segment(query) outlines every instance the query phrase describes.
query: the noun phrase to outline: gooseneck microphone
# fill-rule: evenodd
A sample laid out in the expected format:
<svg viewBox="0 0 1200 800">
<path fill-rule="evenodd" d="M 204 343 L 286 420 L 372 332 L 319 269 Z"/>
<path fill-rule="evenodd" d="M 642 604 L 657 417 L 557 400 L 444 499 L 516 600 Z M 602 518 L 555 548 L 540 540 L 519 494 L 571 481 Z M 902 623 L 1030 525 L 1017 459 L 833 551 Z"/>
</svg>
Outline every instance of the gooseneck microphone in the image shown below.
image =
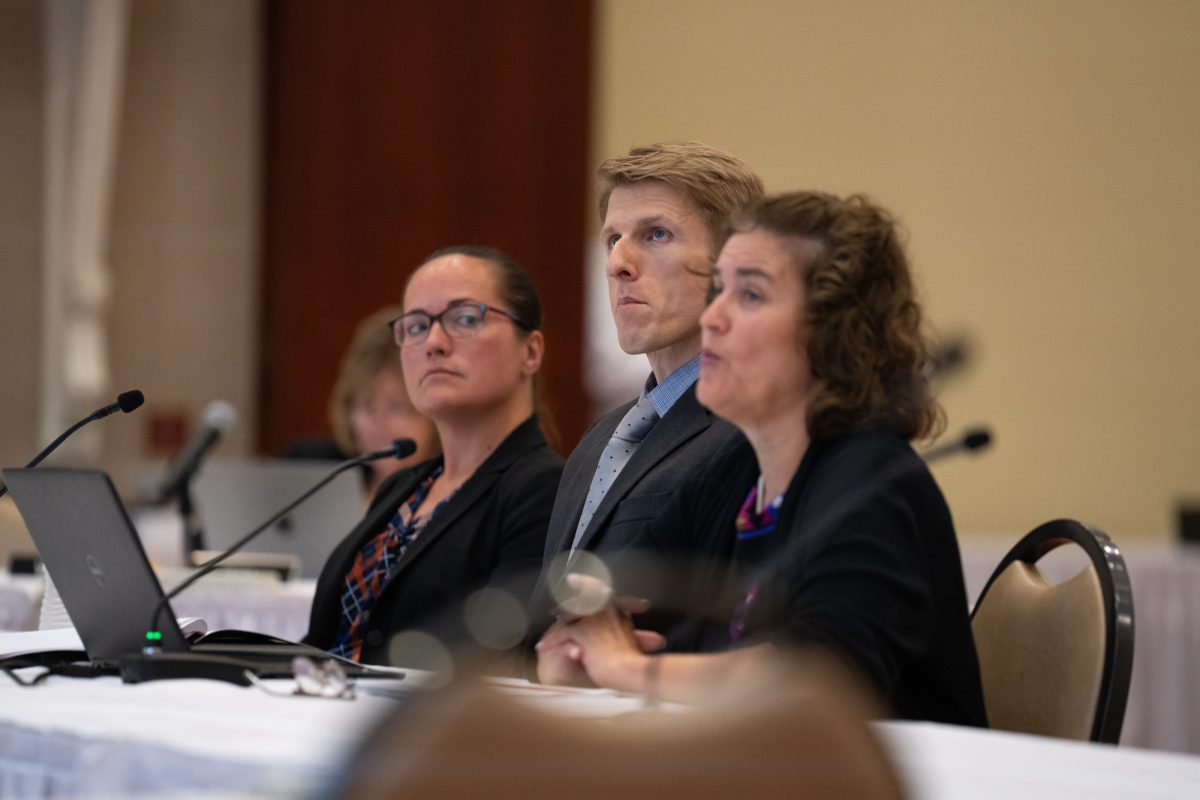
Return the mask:
<svg viewBox="0 0 1200 800">
<path fill-rule="evenodd" d="M 151 504 L 160 505 L 169 501 L 172 497 L 182 494 L 198 470 L 204 458 L 225 432 L 231 428 L 236 421 L 237 413 L 231 405 L 221 399 L 208 403 L 203 413 L 201 426 L 191 437 L 169 466 L 166 475 L 153 495 Z"/>
<path fill-rule="evenodd" d="M 146 637 L 146 647 L 149 651 L 158 646 L 162 636 L 158 626 L 162 612 L 167 608 L 170 600 L 204 576 L 210 573 L 221 563 L 240 550 L 251 541 L 326 485 L 342 472 L 368 462 L 385 458 L 404 459 L 416 451 L 416 443 L 410 439 L 394 440 L 391 448 L 367 453 L 341 463 L 312 487 L 221 553 L 200 565 L 196 572 L 166 593 L 155 608 Z"/>
<path fill-rule="evenodd" d="M 116 401 L 94 411 L 85 417 L 77 421 L 35 456 L 31 461 L 26 464 L 25 468 L 34 468 L 78 429 L 91 422 L 108 416 L 118 411 L 129 413 L 143 405 L 144 401 L 144 394 L 138 390 L 130 390 L 120 394 Z M 0 498 L 7 492 L 7 486 L 0 483 Z"/>
<path fill-rule="evenodd" d="M 992 436 L 990 430 L 985 427 L 969 429 L 957 439 L 937 446 L 922 453 L 922 457 L 926 463 L 931 463 L 951 455 L 964 452 L 976 452 L 987 448 L 991 444 Z"/>
</svg>

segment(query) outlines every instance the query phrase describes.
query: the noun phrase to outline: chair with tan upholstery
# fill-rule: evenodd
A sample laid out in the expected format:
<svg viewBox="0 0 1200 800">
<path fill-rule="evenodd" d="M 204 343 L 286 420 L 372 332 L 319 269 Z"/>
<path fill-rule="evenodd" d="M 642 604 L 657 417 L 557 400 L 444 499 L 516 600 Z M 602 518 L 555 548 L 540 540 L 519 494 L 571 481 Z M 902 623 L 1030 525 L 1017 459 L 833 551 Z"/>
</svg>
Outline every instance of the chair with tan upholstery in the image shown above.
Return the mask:
<svg viewBox="0 0 1200 800">
<path fill-rule="evenodd" d="M 1133 604 L 1128 575 L 1120 551 L 1105 533 L 1072 520 L 1060 519 L 1041 525 L 1022 539 L 1003 559 L 981 593 L 972 615 L 972 629 L 979 657 L 986 708 L 991 728 L 1115 744 L 1119 741 L 1132 669 L 1134 628 Z M 1076 545 L 1086 553 L 1090 565 L 1068 580 L 1053 585 L 1035 563 L 1060 545 Z"/>
</svg>

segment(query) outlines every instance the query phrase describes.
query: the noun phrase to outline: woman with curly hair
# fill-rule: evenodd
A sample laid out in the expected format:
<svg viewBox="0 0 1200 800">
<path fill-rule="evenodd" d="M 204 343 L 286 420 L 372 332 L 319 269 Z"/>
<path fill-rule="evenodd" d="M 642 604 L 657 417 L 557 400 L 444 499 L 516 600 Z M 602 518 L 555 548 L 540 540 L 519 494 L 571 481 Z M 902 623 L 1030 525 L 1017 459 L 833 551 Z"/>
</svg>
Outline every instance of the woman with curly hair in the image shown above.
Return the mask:
<svg viewBox="0 0 1200 800">
<path fill-rule="evenodd" d="M 728 535 L 736 537 L 734 588 L 717 653 L 653 655 L 654 638 L 633 628 L 627 603 L 609 601 L 562 619 L 539 644 L 539 676 L 549 682 L 581 682 L 686 701 L 710 695 L 728 681 L 743 681 L 779 648 L 816 646 L 833 653 L 874 687 L 898 717 L 978 725 L 986 722 L 957 543 L 948 507 L 930 472 L 908 443 L 936 434 L 943 418 L 926 382 L 926 347 L 907 259 L 891 215 L 864 197 L 798 192 L 764 198 L 735 218 L 713 271 L 713 299 L 702 317 L 702 368 L 697 390 L 700 401 L 741 428 L 754 451 L 758 464 L 725 482 L 742 502 Z M 605 590 L 584 577 L 573 577 L 582 594 L 607 600 Z"/>
</svg>

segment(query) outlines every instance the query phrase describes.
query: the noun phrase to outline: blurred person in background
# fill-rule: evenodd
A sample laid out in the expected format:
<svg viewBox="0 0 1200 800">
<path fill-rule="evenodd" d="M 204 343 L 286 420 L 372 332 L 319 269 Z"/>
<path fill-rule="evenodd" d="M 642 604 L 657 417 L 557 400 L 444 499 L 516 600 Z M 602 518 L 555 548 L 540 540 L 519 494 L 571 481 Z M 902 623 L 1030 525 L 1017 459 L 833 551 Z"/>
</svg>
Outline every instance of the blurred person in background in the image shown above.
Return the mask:
<svg viewBox="0 0 1200 800">
<path fill-rule="evenodd" d="M 378 459 L 363 466 L 366 471 L 365 491 L 369 500 L 386 478 L 400 469 L 435 457 L 440 450 L 435 424 L 415 409 L 405 386 L 402 368 L 390 324 L 403 311 L 399 306 L 382 308 L 359 323 L 350 346 L 342 360 L 338 378 L 330 400 L 330 417 L 337 446 L 346 458 L 369 452 L 388 448 L 396 439 L 412 439 L 416 445 L 416 453 L 405 459 Z"/>
</svg>

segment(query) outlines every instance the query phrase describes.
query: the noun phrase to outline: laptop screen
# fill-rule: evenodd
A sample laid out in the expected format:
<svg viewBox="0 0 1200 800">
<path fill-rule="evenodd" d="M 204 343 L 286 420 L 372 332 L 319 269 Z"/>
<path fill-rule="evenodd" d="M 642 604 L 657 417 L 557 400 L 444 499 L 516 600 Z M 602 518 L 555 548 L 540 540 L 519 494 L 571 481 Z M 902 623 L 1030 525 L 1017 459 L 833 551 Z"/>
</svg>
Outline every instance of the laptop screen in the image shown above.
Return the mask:
<svg viewBox="0 0 1200 800">
<path fill-rule="evenodd" d="M 325 461 L 281 460 L 230 460 L 212 460 L 204 465 L 193 486 L 193 495 L 207 550 L 220 551 L 226 549 L 325 478 L 336 464 Z M 256 538 L 245 548 L 246 552 L 286 554 L 299 557 L 302 577 L 317 578 L 331 551 L 358 522 L 366 511 L 361 474 L 353 470 L 343 473 Z"/>
<path fill-rule="evenodd" d="M 44 468 L 3 470 L 3 477 L 90 658 L 109 662 L 142 649 L 152 614 L 164 595 L 135 530 L 107 474 L 94 470 Z M 185 651 L 188 647 L 169 607 L 159 616 L 158 627 L 162 634 L 161 648 L 166 651 Z"/>
</svg>

